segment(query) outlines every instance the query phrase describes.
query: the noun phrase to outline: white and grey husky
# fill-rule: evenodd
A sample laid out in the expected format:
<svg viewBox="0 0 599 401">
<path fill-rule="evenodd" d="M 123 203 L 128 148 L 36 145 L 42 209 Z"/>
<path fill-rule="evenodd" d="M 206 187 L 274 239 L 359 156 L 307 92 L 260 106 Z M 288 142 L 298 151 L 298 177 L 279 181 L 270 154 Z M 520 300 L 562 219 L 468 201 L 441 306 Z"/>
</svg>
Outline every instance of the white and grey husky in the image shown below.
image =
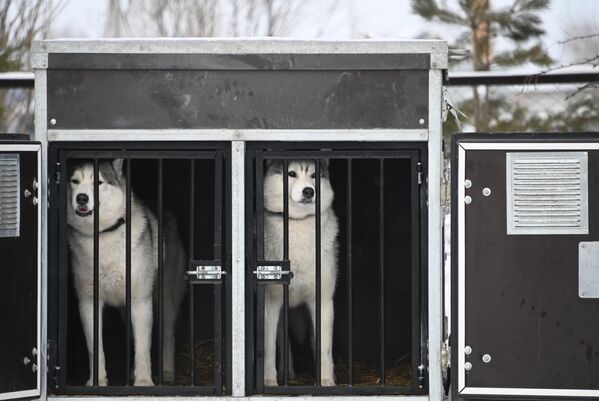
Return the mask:
<svg viewBox="0 0 599 401">
<path fill-rule="evenodd" d="M 283 260 L 283 180 L 288 179 L 289 241 L 290 270 L 294 273 L 289 286 L 289 306 L 294 307 L 304 304 L 308 306 L 314 328 L 316 306 L 315 301 L 316 288 L 315 267 L 315 206 L 316 190 L 315 186 L 316 170 L 314 161 L 289 161 L 286 177 L 281 161 L 273 161 L 269 163 L 264 181 L 265 234 L 265 256 L 268 261 Z M 320 161 L 321 260 L 321 384 L 327 386 L 335 386 L 332 346 L 334 311 L 333 298 L 336 283 L 337 269 L 337 245 L 338 223 L 337 218 L 331 207 L 334 195 L 328 176 L 328 162 Z M 282 287 L 278 285 L 266 286 L 265 305 L 265 322 L 264 343 L 265 349 L 264 386 L 277 386 L 276 352 L 277 328 L 283 300 Z"/>
<path fill-rule="evenodd" d="M 102 335 L 102 312 L 104 306 L 125 307 L 126 297 L 126 227 L 125 223 L 126 209 L 126 178 L 123 172 L 123 159 L 117 159 L 111 162 L 105 161 L 99 163 L 99 330 L 98 385 L 107 385 Z M 131 315 L 135 355 L 134 360 L 134 385 L 152 386 L 150 353 L 153 318 L 153 291 L 158 263 L 158 238 L 157 218 L 132 192 L 131 197 Z M 86 385 L 92 385 L 93 337 L 93 243 L 94 213 L 98 207 L 98 203 L 94 198 L 94 171 L 92 163 L 82 163 L 73 168 L 69 178 L 68 197 L 70 204 L 67 208 L 68 238 L 75 286 L 79 302 L 80 315 L 89 353 L 90 378 Z M 179 238 L 175 220 L 169 213 L 165 213 L 164 234 L 164 321 L 163 376 L 166 383 L 174 380 L 175 319 L 185 288 L 183 277 L 186 258 Z"/>
</svg>

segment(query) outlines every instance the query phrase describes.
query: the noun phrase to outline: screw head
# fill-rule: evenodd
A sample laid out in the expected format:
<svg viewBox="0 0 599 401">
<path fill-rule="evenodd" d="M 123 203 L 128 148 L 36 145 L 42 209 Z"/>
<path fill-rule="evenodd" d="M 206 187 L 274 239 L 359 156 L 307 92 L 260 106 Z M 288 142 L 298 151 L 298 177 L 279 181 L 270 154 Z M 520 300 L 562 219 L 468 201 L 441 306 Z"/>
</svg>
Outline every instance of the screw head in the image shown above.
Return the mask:
<svg viewBox="0 0 599 401">
<path fill-rule="evenodd" d="M 490 196 L 491 192 L 491 189 L 486 187 L 482 190 L 482 194 L 487 197 Z"/>
<path fill-rule="evenodd" d="M 464 182 L 464 187 L 467 188 L 467 189 L 472 187 L 472 181 L 468 179 L 467 178 Z"/>
<path fill-rule="evenodd" d="M 467 371 L 470 371 L 472 368 L 472 364 L 470 362 L 466 362 L 464 365 L 464 369 Z"/>
<path fill-rule="evenodd" d="M 52 118 L 50 121 L 51 126 L 52 125 L 56 125 L 57 122 L 56 119 Z"/>
<path fill-rule="evenodd" d="M 420 125 L 424 125 L 425 121 L 422 117 L 420 120 L 419 118 L 419 123 Z"/>
<path fill-rule="evenodd" d="M 464 200 L 465 204 L 470 204 L 472 202 L 472 198 L 469 196 L 465 196 Z"/>
<path fill-rule="evenodd" d="M 466 346 L 464 349 L 465 356 L 466 355 L 470 355 L 472 352 L 472 348 L 470 346 Z"/>
<path fill-rule="evenodd" d="M 490 363 L 492 359 L 490 355 L 488 354 L 484 354 L 482 357 L 482 361 L 485 363 Z"/>
</svg>

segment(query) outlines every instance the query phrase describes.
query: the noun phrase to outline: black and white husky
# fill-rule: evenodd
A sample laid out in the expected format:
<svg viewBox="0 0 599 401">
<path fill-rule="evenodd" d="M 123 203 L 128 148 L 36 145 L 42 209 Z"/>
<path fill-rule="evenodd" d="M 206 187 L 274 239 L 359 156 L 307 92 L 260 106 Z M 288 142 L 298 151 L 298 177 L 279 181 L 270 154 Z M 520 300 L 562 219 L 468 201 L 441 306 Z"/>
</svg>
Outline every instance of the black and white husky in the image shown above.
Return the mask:
<svg viewBox="0 0 599 401">
<path fill-rule="evenodd" d="M 104 306 L 124 307 L 126 299 L 126 227 L 125 223 L 126 209 L 126 178 L 123 172 L 123 159 L 99 163 L 99 292 L 98 385 L 107 385 L 102 335 L 102 312 Z M 150 351 L 153 316 L 153 293 L 158 263 L 158 237 L 157 218 L 132 192 L 131 197 L 131 315 L 135 355 L 134 360 L 134 385 L 152 386 Z M 68 200 L 70 204 L 67 208 L 68 238 L 75 286 L 79 302 L 80 315 L 89 353 L 90 378 L 86 385 L 92 385 L 93 337 L 93 252 L 94 213 L 98 205 L 94 198 L 94 171 L 92 163 L 83 163 L 74 167 L 70 174 L 68 188 Z M 176 314 L 185 290 L 184 280 L 185 256 L 179 237 L 175 220 L 169 213 L 165 213 L 164 232 L 164 321 L 163 376 L 166 383 L 174 380 L 174 334 Z"/>
<path fill-rule="evenodd" d="M 315 270 L 315 200 L 316 196 L 315 179 L 315 163 L 311 161 L 289 161 L 286 177 L 280 160 L 269 163 L 264 181 L 264 197 L 265 219 L 264 227 L 266 260 L 283 260 L 283 180 L 288 179 L 289 241 L 290 268 L 294 275 L 289 286 L 289 307 L 295 307 L 306 303 L 314 324 L 316 307 L 315 302 L 316 285 Z M 337 246 L 338 223 L 337 218 L 331 207 L 334 195 L 328 176 L 328 163 L 320 160 L 321 264 L 321 384 L 327 386 L 335 385 L 332 346 L 334 312 L 333 301 L 337 272 Z M 277 285 L 266 286 L 264 345 L 265 349 L 264 386 L 277 386 L 276 350 L 277 336 L 277 328 L 283 300 L 282 287 Z"/>
</svg>

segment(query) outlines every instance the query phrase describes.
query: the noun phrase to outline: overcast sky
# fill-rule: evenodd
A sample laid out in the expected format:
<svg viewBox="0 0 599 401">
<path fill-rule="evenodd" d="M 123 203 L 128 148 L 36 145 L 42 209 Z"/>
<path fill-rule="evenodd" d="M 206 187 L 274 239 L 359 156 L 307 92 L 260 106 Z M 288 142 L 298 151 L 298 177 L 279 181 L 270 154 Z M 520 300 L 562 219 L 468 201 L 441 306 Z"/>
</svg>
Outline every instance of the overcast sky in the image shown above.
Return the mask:
<svg viewBox="0 0 599 401">
<path fill-rule="evenodd" d="M 457 31 L 449 28 L 445 25 L 429 23 L 411 13 L 410 0 L 339 0 L 340 4 L 334 16 L 328 19 L 328 25 L 322 37 L 334 39 L 350 38 L 353 32 L 373 38 L 380 37 L 413 38 L 424 33 L 431 33 L 452 41 Z M 542 14 L 544 25 L 547 32 L 544 42 L 555 59 L 564 60 L 563 49 L 557 42 L 571 36 L 574 27 L 584 25 L 593 27 L 595 32 L 599 32 L 599 0 L 552 0 L 550 9 Z M 70 0 L 52 27 L 52 37 L 102 37 L 105 23 L 105 10 L 108 0 Z M 312 37 L 316 29 L 307 17 L 306 23 L 292 29 L 291 36 L 298 37 Z M 509 4 L 512 0 L 490 0 L 494 6 Z M 454 5 L 458 0 L 441 0 Z M 354 21 L 353 25 L 348 21 Z"/>
</svg>

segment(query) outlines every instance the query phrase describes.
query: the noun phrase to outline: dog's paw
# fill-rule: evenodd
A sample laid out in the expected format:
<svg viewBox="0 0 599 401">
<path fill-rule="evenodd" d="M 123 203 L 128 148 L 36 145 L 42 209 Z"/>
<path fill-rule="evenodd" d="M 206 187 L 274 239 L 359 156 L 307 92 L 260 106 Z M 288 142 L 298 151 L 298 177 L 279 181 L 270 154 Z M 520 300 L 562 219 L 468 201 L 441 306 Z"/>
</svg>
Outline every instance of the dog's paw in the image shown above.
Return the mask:
<svg viewBox="0 0 599 401">
<path fill-rule="evenodd" d="M 322 378 L 321 381 L 321 385 L 324 386 L 335 386 L 335 380 L 332 378 Z"/>
<path fill-rule="evenodd" d="M 267 387 L 278 386 L 278 382 L 277 382 L 276 378 L 265 378 L 264 381 L 264 386 Z"/>
<path fill-rule="evenodd" d="M 135 381 L 134 385 L 137 386 L 154 386 L 154 384 L 151 378 L 147 377 L 145 378 L 135 379 Z"/>
<path fill-rule="evenodd" d="M 98 381 L 98 386 L 106 386 L 108 385 L 107 380 L 104 376 L 104 378 L 100 378 L 99 376 Z M 86 386 L 93 386 L 93 379 L 91 378 L 86 382 Z"/>
</svg>

